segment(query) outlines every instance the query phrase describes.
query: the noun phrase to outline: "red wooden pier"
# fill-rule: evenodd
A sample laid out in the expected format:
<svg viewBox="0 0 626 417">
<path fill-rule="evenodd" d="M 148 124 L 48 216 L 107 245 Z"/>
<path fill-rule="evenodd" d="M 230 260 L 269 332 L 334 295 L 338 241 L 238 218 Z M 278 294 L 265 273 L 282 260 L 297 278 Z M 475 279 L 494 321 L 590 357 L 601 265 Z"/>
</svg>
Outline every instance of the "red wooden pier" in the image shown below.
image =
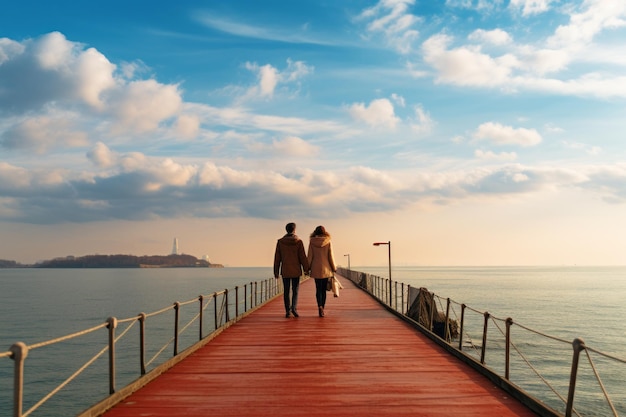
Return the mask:
<svg viewBox="0 0 626 417">
<path fill-rule="evenodd" d="M 325 318 L 318 317 L 313 279 L 300 284 L 299 318 L 286 318 L 281 295 L 228 328 L 204 346 L 105 413 L 106 417 L 245 416 L 308 416 L 536 416 L 532 411 L 497 387 L 493 383 L 393 314 L 366 293 L 347 280 L 340 279 L 344 287 L 339 298 L 328 297 Z"/>
</svg>

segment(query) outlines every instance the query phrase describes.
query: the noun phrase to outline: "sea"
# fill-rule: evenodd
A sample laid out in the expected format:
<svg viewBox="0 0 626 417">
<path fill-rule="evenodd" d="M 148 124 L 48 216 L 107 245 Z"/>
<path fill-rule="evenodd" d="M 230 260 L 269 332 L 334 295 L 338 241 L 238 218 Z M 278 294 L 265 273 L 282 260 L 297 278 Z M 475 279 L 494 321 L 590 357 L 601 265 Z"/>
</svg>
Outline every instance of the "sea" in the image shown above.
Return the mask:
<svg viewBox="0 0 626 417">
<path fill-rule="evenodd" d="M 486 364 L 502 374 L 504 346 L 502 332 L 505 318 L 513 318 L 512 334 L 516 359 L 511 362 L 511 380 L 560 411 L 564 408 L 557 396 L 567 396 L 574 339 L 580 338 L 591 350 L 591 363 L 583 354 L 575 405 L 578 415 L 591 416 L 615 415 L 607 405 L 590 363 L 594 366 L 619 415 L 626 415 L 626 334 L 624 326 L 626 315 L 626 266 L 596 267 L 577 266 L 557 267 L 420 267 L 402 266 L 392 268 L 392 280 L 414 287 L 424 287 L 436 294 L 444 310 L 448 298 L 451 303 L 451 317 L 459 319 L 461 303 L 466 305 L 466 331 L 472 340 L 463 340 L 464 349 L 480 353 L 484 312 L 488 312 L 492 320 L 488 331 Z M 185 302 L 204 295 L 272 278 L 272 267 L 227 268 L 102 269 L 38 269 L 34 268 L 0 269 L 0 354 L 17 342 L 36 344 L 97 326 L 110 317 L 121 319 L 161 310 L 177 301 Z M 24 410 L 28 409 L 84 363 L 84 351 L 107 343 L 101 331 L 78 342 L 56 344 L 31 351 L 25 362 Z M 108 394 L 106 354 L 104 359 L 95 362 L 93 371 L 86 371 L 30 415 L 36 417 L 74 416 Z M 12 416 L 13 360 L 0 357 L 0 416 Z M 353 270 L 388 278 L 388 266 L 377 267 L 352 266 Z M 117 386 L 123 386 L 138 376 L 121 372 Z M 541 379 L 553 385 L 559 394 L 554 394 Z M 135 357 L 130 360 L 133 366 L 139 360 Z"/>
</svg>

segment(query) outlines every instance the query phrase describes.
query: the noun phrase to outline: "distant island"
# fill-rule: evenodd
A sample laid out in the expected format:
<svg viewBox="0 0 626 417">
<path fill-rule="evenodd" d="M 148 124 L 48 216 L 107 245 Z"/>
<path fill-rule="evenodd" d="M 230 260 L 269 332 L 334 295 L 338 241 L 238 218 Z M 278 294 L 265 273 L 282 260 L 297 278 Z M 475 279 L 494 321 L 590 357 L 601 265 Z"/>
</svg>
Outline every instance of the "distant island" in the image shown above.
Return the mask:
<svg viewBox="0 0 626 417">
<path fill-rule="evenodd" d="M 144 256 L 123 255 L 90 255 L 79 257 L 70 256 L 62 258 L 57 258 L 36 263 L 32 265 L 25 265 L 9 260 L 0 260 L 0 268 L 165 268 L 188 267 L 223 268 L 223 264 L 215 264 L 203 259 L 199 259 L 191 255 L 180 254 Z"/>
</svg>

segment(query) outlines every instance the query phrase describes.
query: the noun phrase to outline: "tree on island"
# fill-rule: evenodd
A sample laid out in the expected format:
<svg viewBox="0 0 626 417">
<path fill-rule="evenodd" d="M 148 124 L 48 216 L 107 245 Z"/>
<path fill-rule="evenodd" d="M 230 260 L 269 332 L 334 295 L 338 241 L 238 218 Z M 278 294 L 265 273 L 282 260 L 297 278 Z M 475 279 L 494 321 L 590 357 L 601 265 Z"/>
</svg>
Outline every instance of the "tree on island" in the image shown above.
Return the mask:
<svg viewBox="0 0 626 417">
<path fill-rule="evenodd" d="M 205 260 L 199 259 L 191 255 L 172 255 L 162 256 L 158 255 L 146 256 L 120 255 L 89 255 L 81 257 L 75 257 L 57 258 L 39 263 L 33 266 L 40 268 L 115 268 L 168 267 L 209 267 L 218 268 L 223 266 L 219 264 L 212 264 Z"/>
</svg>

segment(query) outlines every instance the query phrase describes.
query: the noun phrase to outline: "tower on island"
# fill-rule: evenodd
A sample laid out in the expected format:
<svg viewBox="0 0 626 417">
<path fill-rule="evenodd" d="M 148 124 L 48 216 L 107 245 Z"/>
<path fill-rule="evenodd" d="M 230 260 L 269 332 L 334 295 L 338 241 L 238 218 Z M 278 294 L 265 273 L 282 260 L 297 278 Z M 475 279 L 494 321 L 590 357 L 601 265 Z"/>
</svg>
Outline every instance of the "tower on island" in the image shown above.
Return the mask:
<svg viewBox="0 0 626 417">
<path fill-rule="evenodd" d="M 172 250 L 171 254 L 174 255 L 179 255 L 179 248 L 178 239 L 176 238 L 174 238 Z"/>
</svg>

